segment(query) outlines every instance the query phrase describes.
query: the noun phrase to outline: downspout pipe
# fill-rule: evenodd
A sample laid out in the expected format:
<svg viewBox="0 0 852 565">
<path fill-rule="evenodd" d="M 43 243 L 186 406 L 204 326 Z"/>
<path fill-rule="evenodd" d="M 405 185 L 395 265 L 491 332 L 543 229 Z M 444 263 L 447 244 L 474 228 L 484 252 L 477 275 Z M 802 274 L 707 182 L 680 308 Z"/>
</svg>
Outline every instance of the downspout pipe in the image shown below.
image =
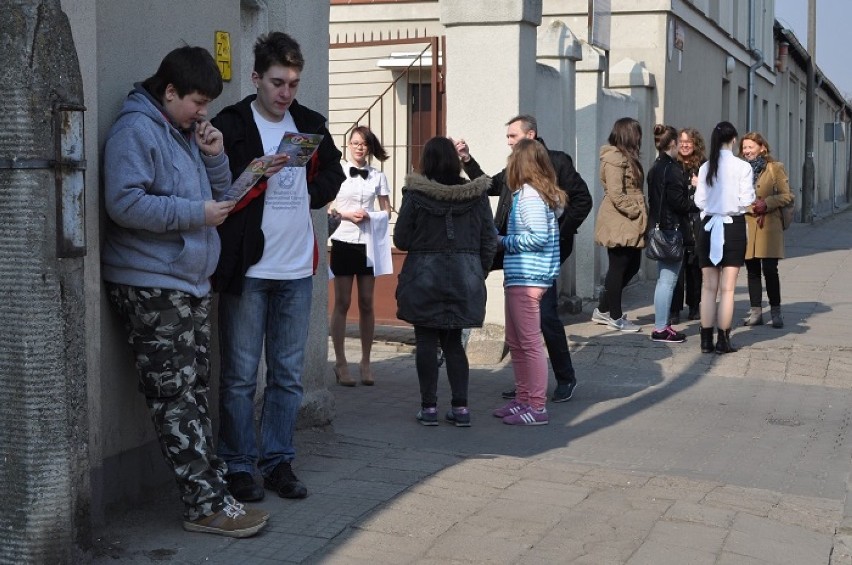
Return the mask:
<svg viewBox="0 0 852 565">
<path fill-rule="evenodd" d="M 832 125 L 832 163 L 831 186 L 831 190 L 832 194 L 831 199 L 831 214 L 838 208 L 836 201 L 837 197 L 837 130 L 836 125 L 841 114 L 845 109 L 845 105 L 839 107 L 837 111 L 834 113 Z"/>
<path fill-rule="evenodd" d="M 757 69 L 761 67 L 764 63 L 764 56 L 761 50 L 755 47 L 755 28 L 756 24 L 755 11 L 755 0 L 749 0 L 749 33 L 748 48 L 750 53 L 755 60 L 748 70 L 747 87 L 747 127 L 748 131 L 754 131 L 754 104 L 755 76 Z"/>
<path fill-rule="evenodd" d="M 845 196 L 846 204 L 849 205 L 852 201 L 852 122 L 846 122 L 844 119 L 844 124 L 846 136 L 846 156 L 845 179 Z M 846 117 L 852 118 L 852 108 L 848 104 L 844 108 Z"/>
</svg>

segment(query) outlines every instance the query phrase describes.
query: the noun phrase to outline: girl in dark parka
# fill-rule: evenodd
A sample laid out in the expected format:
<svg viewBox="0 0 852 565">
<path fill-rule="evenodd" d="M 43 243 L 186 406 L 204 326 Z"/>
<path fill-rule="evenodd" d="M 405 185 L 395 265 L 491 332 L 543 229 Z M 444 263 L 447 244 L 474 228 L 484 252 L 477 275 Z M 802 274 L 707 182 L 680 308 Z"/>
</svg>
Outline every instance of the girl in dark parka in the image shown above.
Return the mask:
<svg viewBox="0 0 852 565">
<path fill-rule="evenodd" d="M 471 182 L 461 177 L 461 165 L 452 140 L 436 136 L 425 143 L 420 163 L 420 174 L 409 174 L 402 190 L 403 197 L 393 238 L 395 247 L 408 253 L 399 276 L 396 296 L 398 308 L 397 317 L 414 325 L 416 341 L 416 363 L 421 393 L 421 409 L 416 417 L 422 425 L 437 426 L 438 344 L 444 352 L 452 395 L 451 408 L 445 418 L 457 426 L 469 426 L 468 389 L 469 366 L 462 342 L 462 329 L 482 326 L 485 314 L 486 291 L 484 283 L 497 247 L 496 232 L 487 193 L 491 178 L 483 176 Z"/>
</svg>

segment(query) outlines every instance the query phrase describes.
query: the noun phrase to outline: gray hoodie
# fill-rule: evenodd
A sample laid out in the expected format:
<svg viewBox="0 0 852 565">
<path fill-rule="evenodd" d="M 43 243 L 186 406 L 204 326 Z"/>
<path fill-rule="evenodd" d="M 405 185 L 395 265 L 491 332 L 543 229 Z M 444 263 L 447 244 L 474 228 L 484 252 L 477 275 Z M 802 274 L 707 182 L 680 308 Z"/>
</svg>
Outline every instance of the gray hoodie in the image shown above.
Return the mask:
<svg viewBox="0 0 852 565">
<path fill-rule="evenodd" d="M 200 152 L 193 135 L 185 135 L 174 127 L 159 104 L 138 84 L 124 102 L 118 117 L 107 135 L 103 158 L 105 206 L 110 220 L 102 252 L 102 274 L 105 281 L 126 285 L 179 290 L 200 298 L 210 292 L 210 277 L 215 269 L 221 249 L 216 227 L 205 226 L 204 202 L 221 196 L 232 182 L 225 153 L 209 158 Z"/>
</svg>

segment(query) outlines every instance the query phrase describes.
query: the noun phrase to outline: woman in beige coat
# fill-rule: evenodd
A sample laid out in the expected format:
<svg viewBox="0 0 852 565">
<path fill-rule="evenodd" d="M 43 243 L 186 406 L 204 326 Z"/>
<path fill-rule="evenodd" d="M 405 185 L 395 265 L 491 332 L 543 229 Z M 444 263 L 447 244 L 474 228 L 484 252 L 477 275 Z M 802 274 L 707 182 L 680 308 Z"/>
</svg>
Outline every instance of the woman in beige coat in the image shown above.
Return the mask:
<svg viewBox="0 0 852 565">
<path fill-rule="evenodd" d="M 769 145 L 760 133 L 750 132 L 744 135 L 740 143 L 740 154 L 752 165 L 756 199 L 746 215 L 747 233 L 747 243 L 745 261 L 751 310 L 744 321 L 745 325 L 763 325 L 762 308 L 763 292 L 761 274 L 765 280 L 771 315 L 771 323 L 774 328 L 782 328 L 780 281 L 778 273 L 778 260 L 784 258 L 784 245 L 781 209 L 792 202 L 794 198 L 789 186 L 787 174 L 782 164 L 771 157 Z"/>
<path fill-rule="evenodd" d="M 620 331 L 638 332 L 640 327 L 629 321 L 622 310 L 622 291 L 639 270 L 641 261 L 641 250 L 645 244 L 644 239 L 648 221 L 645 197 L 643 192 L 644 174 L 639 158 L 639 150 L 642 134 L 639 122 L 632 118 L 620 118 L 614 125 L 607 143 L 600 149 L 600 178 L 604 191 L 604 196 L 597 214 L 595 233 L 595 242 L 607 248 L 609 265 L 599 303 L 592 316 L 592 321 Z"/>
</svg>

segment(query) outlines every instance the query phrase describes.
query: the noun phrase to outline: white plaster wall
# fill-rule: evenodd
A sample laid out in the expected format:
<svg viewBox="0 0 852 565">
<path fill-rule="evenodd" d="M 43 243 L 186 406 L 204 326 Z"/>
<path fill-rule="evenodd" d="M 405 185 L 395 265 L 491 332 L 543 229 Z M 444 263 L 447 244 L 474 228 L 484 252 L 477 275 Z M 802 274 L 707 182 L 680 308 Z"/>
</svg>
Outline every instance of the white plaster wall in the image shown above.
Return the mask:
<svg viewBox="0 0 852 565">
<path fill-rule="evenodd" d="M 529 24 L 506 24 L 485 26 L 451 26 L 447 30 L 447 134 L 451 137 L 462 137 L 470 144 L 471 151 L 486 173 L 493 174 L 504 168 L 509 151 L 505 141 L 506 121 L 517 114 L 535 112 L 535 27 Z M 502 272 L 493 272 L 486 281 L 488 297 L 485 322 L 502 325 L 504 316 Z M 470 57 L 484 45 L 496 43 L 502 46 L 499 52 L 499 64 L 471 64 Z M 496 196 L 491 203 L 496 204 Z"/>
</svg>

